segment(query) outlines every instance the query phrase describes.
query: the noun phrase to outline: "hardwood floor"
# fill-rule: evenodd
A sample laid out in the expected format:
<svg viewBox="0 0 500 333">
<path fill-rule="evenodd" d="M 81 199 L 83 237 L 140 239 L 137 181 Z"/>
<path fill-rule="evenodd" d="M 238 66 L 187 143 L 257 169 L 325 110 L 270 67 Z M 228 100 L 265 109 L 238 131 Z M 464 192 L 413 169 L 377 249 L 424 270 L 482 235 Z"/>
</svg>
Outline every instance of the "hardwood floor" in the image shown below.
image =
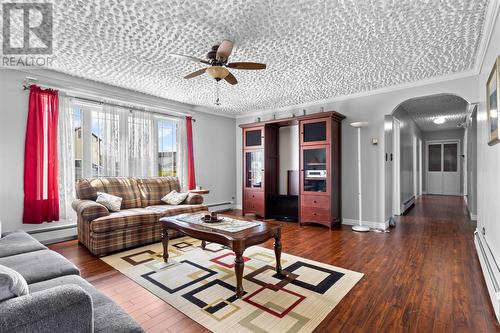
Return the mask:
<svg viewBox="0 0 500 333">
<path fill-rule="evenodd" d="M 330 231 L 322 227 L 309 226 L 299 227 L 295 224 L 285 223 L 282 234 L 283 252 L 365 273 L 363 278 L 317 328 L 316 332 L 500 332 L 487 292 L 473 244 L 473 232 L 476 225 L 468 219 L 466 208 L 461 197 L 422 196 L 408 214 L 399 218 L 397 226 L 388 233 L 355 233 L 347 226 L 340 226 Z M 92 255 L 77 240 L 51 245 L 52 249 L 64 255 L 81 269 L 82 276 L 118 303 L 149 332 L 205 332 L 204 328 Z M 263 244 L 272 249 L 272 241 Z"/>
</svg>

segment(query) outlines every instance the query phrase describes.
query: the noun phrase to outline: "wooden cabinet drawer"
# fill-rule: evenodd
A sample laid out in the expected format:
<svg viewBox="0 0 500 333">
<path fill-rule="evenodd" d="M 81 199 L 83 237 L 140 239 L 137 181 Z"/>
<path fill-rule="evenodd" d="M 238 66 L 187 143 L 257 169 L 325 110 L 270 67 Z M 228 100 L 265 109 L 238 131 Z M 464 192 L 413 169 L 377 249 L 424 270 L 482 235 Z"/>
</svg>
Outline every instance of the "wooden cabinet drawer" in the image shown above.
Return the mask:
<svg viewBox="0 0 500 333">
<path fill-rule="evenodd" d="M 328 208 L 320 208 L 306 207 L 302 206 L 301 209 L 301 223 L 305 223 L 314 222 L 324 224 L 330 223 L 331 219 L 330 214 L 330 209 Z"/>
<path fill-rule="evenodd" d="M 306 207 L 316 208 L 321 208 L 330 207 L 330 203 L 331 199 L 329 196 L 301 195 L 301 206 Z"/>
<path fill-rule="evenodd" d="M 244 194 L 244 213 L 254 213 L 260 216 L 264 216 L 264 201 L 265 199 L 264 192 L 258 191 L 245 191 Z"/>
</svg>

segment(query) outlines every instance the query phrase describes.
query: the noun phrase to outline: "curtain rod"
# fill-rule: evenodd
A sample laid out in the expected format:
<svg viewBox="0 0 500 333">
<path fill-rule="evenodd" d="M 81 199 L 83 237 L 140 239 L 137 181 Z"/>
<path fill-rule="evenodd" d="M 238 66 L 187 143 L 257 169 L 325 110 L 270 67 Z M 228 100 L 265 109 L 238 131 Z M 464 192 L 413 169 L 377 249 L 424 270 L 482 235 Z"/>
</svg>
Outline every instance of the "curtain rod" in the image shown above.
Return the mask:
<svg viewBox="0 0 500 333">
<path fill-rule="evenodd" d="M 103 104 L 111 106 L 140 111 L 150 112 L 150 113 L 163 116 L 168 116 L 173 117 L 180 118 L 180 116 L 191 116 L 190 114 L 178 112 L 173 111 L 178 115 L 170 113 L 164 113 L 156 111 L 151 110 L 146 107 L 138 106 L 125 105 L 123 104 L 113 103 L 106 101 L 95 99 L 71 95 L 69 91 L 62 89 L 53 87 L 46 85 L 34 83 L 23 83 L 23 90 L 29 90 L 32 85 L 42 86 L 43 87 L 57 90 L 65 92 L 70 98 L 78 99 L 82 101 L 91 102 L 103 105 Z M 192 118 L 192 122 L 196 122 L 196 119 Z"/>
</svg>

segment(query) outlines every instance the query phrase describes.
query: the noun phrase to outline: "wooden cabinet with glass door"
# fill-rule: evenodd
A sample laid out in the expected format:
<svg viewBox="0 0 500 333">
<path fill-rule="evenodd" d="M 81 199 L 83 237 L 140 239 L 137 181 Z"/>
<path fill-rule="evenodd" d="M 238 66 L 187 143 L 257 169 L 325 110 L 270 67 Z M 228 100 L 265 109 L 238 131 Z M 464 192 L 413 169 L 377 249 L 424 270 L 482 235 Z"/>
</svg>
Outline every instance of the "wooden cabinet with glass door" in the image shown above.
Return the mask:
<svg viewBox="0 0 500 333">
<path fill-rule="evenodd" d="M 243 130 L 243 167 L 244 171 L 243 184 L 243 214 L 247 214 L 249 213 L 261 216 L 265 216 L 264 191 L 264 127 L 247 128 Z"/>
<path fill-rule="evenodd" d="M 343 119 L 332 115 L 332 117 L 321 117 L 300 121 L 300 224 L 319 224 L 324 225 L 330 228 L 336 223 L 340 221 L 340 121 Z"/>
</svg>

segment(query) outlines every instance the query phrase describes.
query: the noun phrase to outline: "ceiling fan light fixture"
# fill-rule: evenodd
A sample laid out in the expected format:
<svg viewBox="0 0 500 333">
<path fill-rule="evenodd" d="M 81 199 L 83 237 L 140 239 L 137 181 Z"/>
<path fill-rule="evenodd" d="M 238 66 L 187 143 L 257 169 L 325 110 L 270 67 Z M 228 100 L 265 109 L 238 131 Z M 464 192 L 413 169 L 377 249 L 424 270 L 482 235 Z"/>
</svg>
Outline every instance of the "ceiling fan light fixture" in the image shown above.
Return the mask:
<svg viewBox="0 0 500 333">
<path fill-rule="evenodd" d="M 206 73 L 211 77 L 217 80 L 221 80 L 228 76 L 229 72 L 227 68 L 220 66 L 211 66 L 206 69 Z"/>
</svg>

